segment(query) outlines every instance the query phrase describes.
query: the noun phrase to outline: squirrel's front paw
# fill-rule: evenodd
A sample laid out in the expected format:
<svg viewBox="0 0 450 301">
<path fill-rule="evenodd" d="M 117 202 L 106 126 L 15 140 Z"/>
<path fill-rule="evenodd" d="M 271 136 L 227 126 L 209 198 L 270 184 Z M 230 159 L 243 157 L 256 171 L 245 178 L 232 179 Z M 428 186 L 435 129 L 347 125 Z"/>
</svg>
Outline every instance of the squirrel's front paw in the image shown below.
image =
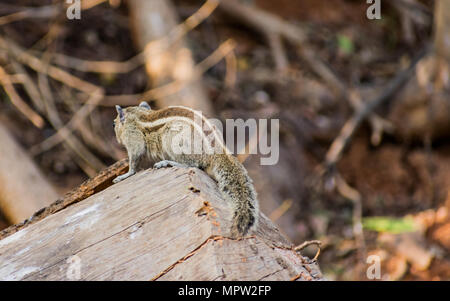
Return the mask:
<svg viewBox="0 0 450 301">
<path fill-rule="evenodd" d="M 112 182 L 115 184 L 135 174 L 135 172 L 134 171 L 130 171 L 126 173 L 115 178 L 114 178 Z"/>
<path fill-rule="evenodd" d="M 172 166 L 170 162 L 171 161 L 165 160 L 155 163 L 153 167 L 156 169 L 158 169 L 166 167 Z"/>
<path fill-rule="evenodd" d="M 187 165 L 179 163 L 174 161 L 166 160 L 162 160 L 162 161 L 155 163 L 153 167 L 156 169 L 158 169 L 166 167 L 171 167 L 186 168 L 187 166 Z"/>
</svg>

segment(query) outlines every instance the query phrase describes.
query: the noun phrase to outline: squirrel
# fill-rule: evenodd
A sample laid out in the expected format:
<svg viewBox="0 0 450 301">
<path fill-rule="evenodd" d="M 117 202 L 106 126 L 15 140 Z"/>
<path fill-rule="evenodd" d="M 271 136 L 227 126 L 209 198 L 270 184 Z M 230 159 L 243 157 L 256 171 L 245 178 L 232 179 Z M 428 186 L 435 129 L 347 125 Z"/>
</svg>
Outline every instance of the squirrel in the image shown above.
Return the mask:
<svg viewBox="0 0 450 301">
<path fill-rule="evenodd" d="M 228 150 L 222 143 L 215 142 L 222 152 L 208 152 L 204 151 L 187 153 L 174 151 L 173 144 L 180 136 L 187 140 L 192 139 L 192 131 L 199 136 L 204 142 L 208 132 L 212 132 L 217 138 L 218 132 L 199 112 L 187 107 L 179 106 L 172 106 L 159 110 L 153 110 L 147 102 L 142 102 L 138 105 L 125 108 L 116 105 L 117 116 L 113 123 L 117 141 L 127 149 L 129 164 L 128 172 L 115 178 L 112 182 L 117 183 L 135 174 L 138 166 L 144 159 L 156 162 L 153 168 L 174 167 L 195 167 L 204 171 L 217 182 L 224 199 L 232 205 L 233 213 L 231 231 L 231 236 L 236 238 L 245 236 L 251 230 L 255 228 L 258 222 L 259 208 L 257 197 L 252 181 L 245 168 Z M 198 126 L 198 116 L 202 116 L 201 122 L 209 126 L 206 130 Z"/>
</svg>

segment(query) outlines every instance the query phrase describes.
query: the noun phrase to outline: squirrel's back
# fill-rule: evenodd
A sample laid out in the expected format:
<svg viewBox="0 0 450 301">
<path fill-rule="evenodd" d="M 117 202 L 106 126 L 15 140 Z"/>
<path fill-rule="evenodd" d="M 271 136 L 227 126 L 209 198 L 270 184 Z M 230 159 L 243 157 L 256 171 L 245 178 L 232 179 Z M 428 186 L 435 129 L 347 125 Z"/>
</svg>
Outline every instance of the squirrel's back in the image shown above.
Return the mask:
<svg viewBox="0 0 450 301">
<path fill-rule="evenodd" d="M 244 166 L 231 154 L 223 143 L 221 135 L 209 121 L 198 112 L 186 107 L 175 106 L 160 110 L 151 110 L 150 106 L 145 102 L 136 107 L 129 107 L 123 110 L 120 106 L 116 106 L 118 115 L 115 121 L 115 130 L 118 141 L 127 148 L 130 164 L 130 168 L 127 174 L 121 175 L 114 180 L 115 183 L 135 174 L 137 164 L 145 154 L 154 160 L 164 161 L 163 166 L 178 163 L 184 166 L 197 167 L 203 169 L 218 182 L 218 186 L 224 197 L 233 208 L 233 216 L 231 233 L 233 237 L 243 236 L 258 223 L 259 208 L 256 193 L 251 180 Z M 200 141 L 207 151 L 201 149 L 200 153 L 187 153 L 175 151 L 172 146 L 178 146 L 180 142 L 192 142 L 185 145 L 196 145 L 195 141 L 190 141 L 195 137 L 191 133 L 195 133 L 200 137 Z M 209 142 L 209 137 L 214 137 L 214 146 Z M 183 131 L 188 128 L 191 131 Z"/>
</svg>

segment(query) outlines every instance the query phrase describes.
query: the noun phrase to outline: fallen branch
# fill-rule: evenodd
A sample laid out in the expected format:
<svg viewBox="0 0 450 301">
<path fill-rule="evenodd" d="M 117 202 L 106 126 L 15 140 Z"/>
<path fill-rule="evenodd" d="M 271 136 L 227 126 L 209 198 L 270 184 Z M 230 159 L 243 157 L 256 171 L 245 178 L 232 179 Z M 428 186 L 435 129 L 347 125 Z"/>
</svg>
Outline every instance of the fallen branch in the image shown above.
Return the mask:
<svg viewBox="0 0 450 301">
<path fill-rule="evenodd" d="M 44 112 L 45 108 L 44 103 L 37 87 L 32 79 L 28 73 L 23 66 L 15 60 L 11 60 L 11 65 L 14 70 L 22 79 L 21 83 L 25 91 L 28 95 L 35 108 L 40 112 Z"/>
<path fill-rule="evenodd" d="M 408 68 L 399 72 L 386 86 L 378 97 L 366 103 L 358 109 L 348 121 L 343 126 L 338 136 L 331 145 L 326 155 L 324 164 L 328 168 L 333 166 L 337 163 L 341 156 L 343 151 L 362 122 L 366 118 L 379 106 L 388 101 L 406 82 L 414 73 L 415 68 L 420 59 L 424 57 L 429 50 L 427 46 L 426 49 L 422 50 L 413 60 Z"/>
<path fill-rule="evenodd" d="M 25 50 L 16 43 L 10 39 L 0 36 L 0 47 L 6 49 L 8 52 L 8 54 L 15 58 L 20 62 L 26 65 L 35 71 L 46 74 L 51 77 L 57 81 L 64 83 L 66 85 L 83 92 L 87 94 L 91 94 L 97 91 L 101 88 L 93 84 L 83 80 L 57 67 L 50 64 L 47 64 L 40 59 L 34 56 L 29 52 Z"/>
<path fill-rule="evenodd" d="M 137 68 L 146 62 L 146 57 L 154 56 L 168 50 L 173 43 L 181 39 L 189 32 L 195 28 L 200 24 L 208 17 L 209 17 L 218 5 L 218 1 L 214 0 L 209 0 L 203 5 L 193 14 L 183 22 L 174 28 L 166 35 L 157 40 L 152 41 L 142 52 L 131 58 L 123 62 L 109 61 L 99 61 L 85 60 L 58 53 L 49 53 L 51 57 L 50 62 L 54 63 L 60 66 L 84 72 L 109 73 L 127 73 Z M 30 51 L 35 57 L 40 57 L 43 53 L 36 51 Z"/>
<path fill-rule="evenodd" d="M 300 56 L 317 75 L 321 77 L 324 81 L 338 97 L 346 100 L 355 111 L 359 110 L 363 103 L 359 95 L 356 91 L 351 92 L 350 88 L 334 74 L 330 67 L 319 59 L 312 50 L 305 46 L 307 40 L 307 36 L 303 29 L 288 22 L 277 16 L 265 11 L 252 6 L 242 4 L 235 0 L 229 0 L 225 1 L 221 1 L 220 7 L 223 11 L 247 24 L 267 37 L 274 59 L 275 64 L 278 70 L 284 70 L 288 64 L 280 36 L 285 38 L 298 47 L 298 52 Z M 369 119 L 374 133 L 372 136 L 372 144 L 377 145 L 381 140 L 381 136 L 384 131 L 391 132 L 393 127 L 385 120 L 371 112 Z"/>
<path fill-rule="evenodd" d="M 317 260 L 320 254 L 321 250 L 322 242 L 318 240 L 313 240 L 309 241 L 306 241 L 301 244 L 300 245 L 295 247 L 294 250 L 297 252 L 299 252 L 311 245 L 316 245 L 318 249 L 316 253 L 316 254 L 312 260 L 314 261 Z"/>
<path fill-rule="evenodd" d="M 229 55 L 234 49 L 236 45 L 233 40 L 229 39 L 221 44 L 218 48 L 205 59 L 195 66 L 191 78 L 184 80 L 176 80 L 164 85 L 148 90 L 141 94 L 125 95 L 107 95 L 100 105 L 109 106 L 113 106 L 117 104 L 126 106 L 135 105 L 141 101 L 149 101 L 173 95 L 180 91 L 189 83 L 201 77 L 202 74 L 215 65 L 221 60 Z"/>
<path fill-rule="evenodd" d="M 60 5 L 49 5 L 47 6 L 27 8 L 18 12 L 13 13 L 5 16 L 0 16 L 0 26 L 10 23 L 23 20 L 29 18 L 43 18 L 45 19 L 55 17 L 62 12 Z"/>
<path fill-rule="evenodd" d="M 88 148 L 75 136 L 70 132 L 63 140 L 64 144 L 71 152 L 73 154 L 78 157 L 76 161 L 78 164 L 89 177 L 95 176 L 98 172 L 106 167 L 94 154 L 90 152 Z M 48 80 L 48 78 L 45 73 L 38 73 L 38 86 L 44 101 L 46 115 L 51 124 L 57 131 L 65 125 L 59 115 L 56 105 Z"/>
<path fill-rule="evenodd" d="M 37 145 L 33 146 L 29 151 L 34 155 L 50 149 L 65 140 L 81 123 L 91 112 L 98 105 L 103 101 L 103 89 L 100 87 L 83 80 L 59 68 L 44 62 L 23 49 L 12 41 L 0 37 L 0 46 L 5 48 L 17 59 L 31 68 L 40 73 L 46 74 L 54 79 L 63 83 L 70 87 L 80 90 L 90 96 L 88 100 L 72 118 L 68 123 L 59 129 L 56 133 Z M 192 77 L 187 80 L 178 80 L 157 88 L 152 89 L 140 95 L 130 96 L 108 96 L 108 102 L 110 105 L 121 104 L 120 100 L 124 97 L 130 101 L 125 105 L 134 105 L 141 100 L 157 99 L 165 96 L 173 95 L 181 90 L 188 84 L 199 77 L 210 68 L 216 64 L 230 53 L 235 48 L 235 43 L 231 40 L 227 40 L 218 47 L 211 55 L 194 67 Z"/>
<path fill-rule="evenodd" d="M 363 211 L 362 206 L 362 197 L 360 193 L 355 189 L 347 184 L 347 183 L 337 171 L 334 175 L 337 191 L 345 198 L 351 201 L 353 205 L 352 218 L 352 227 L 353 235 L 355 239 L 357 246 L 358 254 L 361 261 L 364 261 L 366 257 L 366 245 L 364 233 L 363 231 L 362 216 Z"/>
<path fill-rule="evenodd" d="M 28 7 L 24 8 L 20 7 L 21 9 L 20 11 L 3 16 L 0 16 L 0 26 L 30 18 L 39 19 L 48 19 L 56 17 L 61 14 L 65 12 L 65 6 L 63 2 L 63 5 L 59 4 L 50 5 L 38 7 Z M 106 1 L 107 0 L 82 0 L 81 10 L 87 10 L 92 8 Z"/>
<path fill-rule="evenodd" d="M 44 121 L 39 114 L 38 114 L 24 101 L 22 99 L 16 91 L 8 75 L 4 69 L 0 66 L 0 82 L 10 99 L 12 104 L 38 128 L 42 128 L 44 125 Z"/>
<path fill-rule="evenodd" d="M 58 129 L 56 133 L 46 139 L 38 144 L 31 147 L 30 152 L 31 154 L 36 155 L 40 153 L 48 150 L 65 140 L 71 135 L 72 131 L 79 127 L 79 126 L 84 120 L 97 106 L 101 102 L 103 98 L 103 91 L 104 90 L 100 89 L 95 91 L 91 94 L 86 102 L 72 117 L 68 123 Z"/>
<path fill-rule="evenodd" d="M 302 256 L 295 251 L 292 244 L 265 215 L 260 214 L 258 228 L 244 238 L 233 239 L 229 236 L 231 209 L 221 197 L 215 182 L 203 172 L 194 168 L 166 168 L 157 170 L 146 170 L 135 175 L 133 181 L 125 181 L 108 187 L 111 183 L 110 177 L 105 183 L 107 187 L 97 187 L 97 191 L 89 190 L 90 196 L 81 202 L 80 198 L 65 203 L 61 202 L 52 206 L 59 214 L 51 214 L 50 206 L 35 215 L 32 221 L 39 218 L 40 222 L 30 222 L 19 229 L 12 227 L 8 237 L 0 239 L 0 280 L 197 280 L 289 280 L 294 275 L 302 275 L 295 280 L 321 280 L 322 276 L 317 262 Z M 72 259 L 83 260 L 79 275 L 70 273 Z M 198 215 L 198 210 L 204 208 L 206 203 L 210 213 Z M 88 196 L 82 192 L 82 197 Z"/>
</svg>

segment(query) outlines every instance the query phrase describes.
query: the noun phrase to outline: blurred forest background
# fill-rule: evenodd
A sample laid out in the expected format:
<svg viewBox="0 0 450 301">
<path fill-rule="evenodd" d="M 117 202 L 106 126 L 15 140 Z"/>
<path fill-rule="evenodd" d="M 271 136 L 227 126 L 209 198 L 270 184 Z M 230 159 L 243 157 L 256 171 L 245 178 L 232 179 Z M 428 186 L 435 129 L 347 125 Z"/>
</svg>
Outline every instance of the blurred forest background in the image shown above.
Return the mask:
<svg viewBox="0 0 450 301">
<path fill-rule="evenodd" d="M 0 230 L 23 220 L 126 155 L 115 139 L 112 122 L 116 115 L 114 105 L 137 105 L 143 98 L 156 108 L 180 103 L 201 110 L 212 118 L 276 118 L 280 120 L 280 161 L 274 166 L 260 166 L 259 155 L 240 156 L 255 183 L 262 209 L 295 244 L 309 240 L 321 240 L 321 250 L 318 260 L 324 275 L 331 280 L 367 280 L 368 256 L 377 255 L 381 260 L 381 280 L 450 280 L 450 83 L 449 72 L 450 46 L 450 0 L 381 0 L 381 19 L 369 19 L 366 14 L 371 5 L 362 0 L 207 0 L 82 0 L 77 20 L 76 1 L 28 0 L 0 0 Z M 311 246 L 301 251 L 312 258 L 318 247 Z"/>
</svg>

